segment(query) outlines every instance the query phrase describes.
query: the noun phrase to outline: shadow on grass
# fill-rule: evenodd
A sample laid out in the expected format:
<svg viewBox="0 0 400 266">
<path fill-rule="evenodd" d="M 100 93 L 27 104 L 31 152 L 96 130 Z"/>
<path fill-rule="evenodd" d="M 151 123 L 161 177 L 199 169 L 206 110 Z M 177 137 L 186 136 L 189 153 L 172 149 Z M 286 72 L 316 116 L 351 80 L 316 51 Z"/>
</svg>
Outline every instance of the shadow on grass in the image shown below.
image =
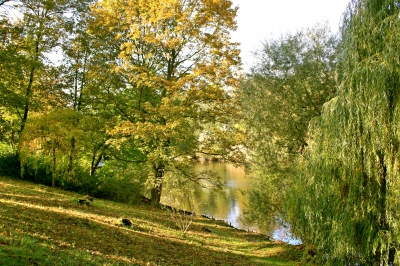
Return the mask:
<svg viewBox="0 0 400 266">
<path fill-rule="evenodd" d="M 33 188 L 29 186 L 12 187 L 13 191 L 8 191 L 9 186 L 0 186 L 0 265 L 134 265 L 296 265 L 292 264 L 285 264 L 280 255 L 265 258 L 263 254 L 246 254 L 235 249 L 248 249 L 252 246 L 240 236 L 244 233 L 200 219 L 194 219 L 201 224 L 207 223 L 214 233 L 207 234 L 203 233 L 199 225 L 194 224 L 193 230 L 184 236 L 174 229 L 173 222 L 168 220 L 168 213 L 155 209 L 146 210 L 130 206 L 100 201 L 93 206 L 80 206 L 65 195 L 60 199 L 53 198 L 53 194 L 42 192 L 38 195 L 23 192 Z M 122 226 L 118 219 L 124 213 L 134 224 L 129 227 Z M 261 237 L 259 242 L 252 242 L 255 246 L 265 244 Z M 218 233 L 224 231 L 222 235 Z"/>
</svg>

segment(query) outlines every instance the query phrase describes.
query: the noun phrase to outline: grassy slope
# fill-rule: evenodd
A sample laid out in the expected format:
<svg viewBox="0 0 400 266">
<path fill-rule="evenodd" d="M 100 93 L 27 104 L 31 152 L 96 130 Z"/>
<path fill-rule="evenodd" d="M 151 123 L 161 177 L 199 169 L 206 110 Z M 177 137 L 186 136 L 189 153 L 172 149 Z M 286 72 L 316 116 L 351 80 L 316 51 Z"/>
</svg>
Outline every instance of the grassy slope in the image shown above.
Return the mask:
<svg viewBox="0 0 400 266">
<path fill-rule="evenodd" d="M 0 177 L 0 265 L 196 265 L 298 265 L 300 253 L 292 246 L 271 242 L 261 235 L 240 231 L 218 222 L 199 217 L 195 217 L 191 226 L 185 235 L 179 230 L 167 211 L 153 208 L 145 205 L 135 206 L 95 199 L 91 206 L 82 206 L 76 203 L 81 195 L 23 181 Z M 132 222 L 131 226 L 123 226 L 120 218 L 129 218 Z M 212 232 L 204 232 L 203 227 L 207 228 Z"/>
</svg>

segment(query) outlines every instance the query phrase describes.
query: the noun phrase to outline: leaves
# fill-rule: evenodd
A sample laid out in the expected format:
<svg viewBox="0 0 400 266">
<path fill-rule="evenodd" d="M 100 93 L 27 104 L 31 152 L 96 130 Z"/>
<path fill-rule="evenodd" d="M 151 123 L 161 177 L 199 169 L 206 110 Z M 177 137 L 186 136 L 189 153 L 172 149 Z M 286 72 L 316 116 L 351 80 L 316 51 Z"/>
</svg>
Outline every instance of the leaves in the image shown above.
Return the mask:
<svg viewBox="0 0 400 266">
<path fill-rule="evenodd" d="M 244 139 L 242 130 L 231 116 L 238 111 L 236 100 L 240 62 L 238 44 L 230 41 L 230 32 L 236 28 L 235 18 L 237 10 L 229 0 L 209 1 L 178 1 L 108 0 L 92 2 L 83 0 L 44 1 L 23 1 L 16 7 L 21 13 L 21 21 L 13 21 L 7 16 L 2 17 L 0 55 L 6 59 L 0 62 L 0 92 L 4 106 L 1 110 L 1 127 L 8 130 L 3 136 L 14 142 L 23 165 L 23 174 L 36 180 L 52 176 L 53 185 L 69 186 L 101 191 L 106 187 L 113 191 L 119 191 L 105 175 L 113 176 L 120 181 L 116 185 L 131 183 L 135 191 L 144 194 L 143 184 L 150 184 L 149 189 L 156 187 L 160 191 L 164 180 L 184 176 L 195 181 L 194 174 L 187 171 L 194 162 L 193 157 L 198 153 L 209 153 L 239 164 L 245 160 L 240 146 Z M 106 166 L 100 170 L 97 166 L 103 161 Z M 176 175 L 163 175 L 168 171 L 175 171 Z"/>
<path fill-rule="evenodd" d="M 313 120 L 310 126 L 310 140 L 305 159 L 304 172 L 297 185 L 300 196 L 293 197 L 293 202 L 297 201 L 298 219 L 297 229 L 304 239 L 313 243 L 324 253 L 328 254 L 329 258 L 326 262 L 332 265 L 352 263 L 369 265 L 395 263 L 397 256 L 396 251 L 398 244 L 398 181 L 397 167 L 398 149 L 397 121 L 398 99 L 397 95 L 399 73 L 398 55 L 392 51 L 398 51 L 398 11 L 394 10 L 393 1 L 352 1 L 344 17 L 342 31 L 343 39 L 339 73 L 340 81 L 337 91 L 337 96 L 325 104 L 321 117 Z"/>
<path fill-rule="evenodd" d="M 106 75 L 114 76 L 118 82 L 111 83 L 107 88 L 109 97 L 122 117 L 121 121 L 111 132 L 114 144 L 120 143 L 119 139 L 130 146 L 134 150 L 140 151 L 154 170 L 156 176 L 165 169 L 173 168 L 177 160 L 186 160 L 203 146 L 218 145 L 218 141 L 199 143 L 199 137 L 205 125 L 221 120 L 221 128 L 225 125 L 225 117 L 233 111 L 233 102 L 227 90 L 234 90 L 237 82 L 234 72 L 240 62 L 236 44 L 230 42 L 229 31 L 235 28 L 234 18 L 236 10 L 229 1 L 154 1 L 119 1 L 100 1 L 91 6 L 94 19 L 88 28 L 99 44 L 104 42 L 112 44 L 103 54 L 109 68 Z M 231 143 L 226 142 L 221 145 L 220 153 L 227 154 Z"/>
<path fill-rule="evenodd" d="M 337 38 L 328 30 L 326 25 L 318 25 L 313 28 L 282 36 L 278 39 L 265 41 L 264 45 L 256 54 L 258 61 L 251 70 L 250 74 L 242 82 L 243 91 L 241 105 L 245 124 L 247 129 L 247 136 L 246 143 L 251 155 L 249 165 L 253 182 L 249 212 L 249 217 L 270 228 L 274 223 L 277 215 L 287 215 L 284 206 L 292 183 L 296 178 L 296 167 L 297 161 L 304 153 L 309 141 L 307 134 L 309 121 L 321 113 L 322 105 L 335 92 L 335 84 L 334 75 L 336 60 L 336 49 L 338 42 Z"/>
</svg>

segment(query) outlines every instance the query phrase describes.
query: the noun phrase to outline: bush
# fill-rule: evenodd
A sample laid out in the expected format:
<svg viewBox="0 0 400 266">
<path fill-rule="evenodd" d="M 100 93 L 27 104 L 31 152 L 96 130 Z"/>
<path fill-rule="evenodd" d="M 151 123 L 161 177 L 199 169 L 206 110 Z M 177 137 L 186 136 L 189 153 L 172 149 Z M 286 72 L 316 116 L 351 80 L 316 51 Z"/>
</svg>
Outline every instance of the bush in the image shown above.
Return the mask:
<svg viewBox="0 0 400 266">
<path fill-rule="evenodd" d="M 43 158 L 33 157 L 29 157 L 31 158 L 28 158 L 22 163 L 21 168 L 21 176 L 22 178 L 36 183 L 45 185 L 50 186 L 52 185 L 52 175 L 51 171 L 48 170 L 52 168 L 46 162 Z M 56 186 L 60 185 L 57 179 L 56 182 Z"/>
<path fill-rule="evenodd" d="M 19 177 L 21 172 L 20 161 L 19 161 L 17 152 L 9 145 L 1 143 L 0 144 L 0 174 L 3 175 L 15 177 Z"/>
<path fill-rule="evenodd" d="M 94 191 L 93 194 L 95 197 L 107 199 L 125 203 L 131 203 L 137 201 L 143 194 L 144 189 L 143 186 L 143 178 L 145 175 L 144 171 L 141 171 L 137 169 L 130 169 L 130 167 L 122 169 L 117 165 L 113 165 L 112 162 L 107 162 L 102 168 L 98 170 L 96 174 L 97 178 L 97 186 Z"/>
<path fill-rule="evenodd" d="M 67 172 L 68 166 L 68 161 L 61 157 L 57 157 L 57 170 L 55 182 L 56 187 L 75 192 L 92 195 L 98 198 L 102 198 L 127 203 L 131 203 L 140 200 L 144 192 L 144 181 L 148 173 L 137 165 L 132 165 L 124 164 L 120 165 L 116 162 L 108 161 L 106 165 L 96 171 L 94 176 L 90 176 L 88 170 L 84 166 L 89 163 L 86 161 L 76 161 L 72 170 Z M 17 177 L 21 177 L 32 182 L 49 186 L 52 186 L 52 178 L 53 162 L 51 156 L 47 156 L 42 154 L 25 154 L 23 161 L 21 163 L 16 152 L 6 145 L 0 143 L 0 174 Z"/>
</svg>

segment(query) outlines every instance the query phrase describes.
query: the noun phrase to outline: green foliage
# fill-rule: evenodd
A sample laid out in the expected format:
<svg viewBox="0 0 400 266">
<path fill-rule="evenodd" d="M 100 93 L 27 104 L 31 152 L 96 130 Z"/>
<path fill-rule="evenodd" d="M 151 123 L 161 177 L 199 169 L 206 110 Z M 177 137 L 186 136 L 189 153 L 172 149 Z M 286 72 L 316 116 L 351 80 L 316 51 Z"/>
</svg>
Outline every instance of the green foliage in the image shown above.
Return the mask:
<svg viewBox="0 0 400 266">
<path fill-rule="evenodd" d="M 19 148 L 21 163 L 25 165 L 25 161 L 37 158 L 43 161 L 44 164 L 52 167 L 47 171 L 52 173 L 53 177 L 53 186 L 55 186 L 57 177 L 61 175 L 69 175 L 72 170 L 69 168 L 70 160 L 67 159 L 72 156 L 71 152 L 71 141 L 76 145 L 76 140 L 82 131 L 78 126 L 78 122 L 80 117 L 78 113 L 72 110 L 65 109 L 67 110 L 55 110 L 49 113 L 35 116 L 31 118 L 28 124 L 26 124 L 25 129 L 21 137 Z"/>
<path fill-rule="evenodd" d="M 397 251 L 400 243 L 399 234 L 400 203 L 399 198 L 399 145 L 400 141 L 399 126 L 399 92 L 400 70 L 399 65 L 400 31 L 399 10 L 393 1 L 380 1 L 360 0 L 351 2 L 344 17 L 342 32 L 343 41 L 340 62 L 340 81 L 337 91 L 337 96 L 325 104 L 321 117 L 312 121 L 310 128 L 310 138 L 304 162 L 303 174 L 296 181 L 296 194 L 292 194 L 291 204 L 294 210 L 290 213 L 297 215 L 291 220 L 292 228 L 308 243 L 313 243 L 319 252 L 319 263 L 324 262 L 330 265 L 356 264 L 361 265 L 386 265 L 399 262 Z"/>
<path fill-rule="evenodd" d="M 20 162 L 17 154 L 15 150 L 10 145 L 3 143 L 0 142 L 0 174 L 8 176 L 12 176 L 17 177 L 20 175 Z"/>
<path fill-rule="evenodd" d="M 53 176 L 50 170 L 52 166 L 48 164 L 42 157 L 36 156 L 29 156 L 31 157 L 25 159 L 21 164 L 21 177 L 24 179 L 32 181 L 36 183 L 42 184 L 50 186 L 52 185 L 52 176 Z M 55 185 L 59 185 L 59 180 L 57 180 Z"/>
<path fill-rule="evenodd" d="M 107 161 L 105 163 L 96 175 L 95 187 L 91 193 L 96 197 L 127 203 L 138 202 L 145 193 L 144 183 L 146 179 L 146 171 L 142 170 L 140 165 L 133 164 L 127 165 L 126 163 L 113 161 Z"/>
<path fill-rule="evenodd" d="M 235 18 L 237 10 L 229 0 L 205 1 L 129 1 L 121 0 L 107 1 L 65 0 L 57 1 L 21 0 L 14 7 L 20 15 L 18 20 L 5 13 L 0 13 L 0 140 L 15 145 L 22 165 L 22 176 L 35 181 L 76 190 L 90 191 L 123 201 L 131 201 L 147 184 L 161 193 L 164 173 L 196 162 L 190 159 L 197 152 L 219 154 L 229 160 L 240 161 L 240 133 L 231 120 L 231 114 L 237 110 L 234 99 L 237 83 L 236 72 L 240 63 L 238 44 L 230 41 L 230 32 L 236 28 Z M 57 56 L 63 56 L 55 65 L 51 57 L 55 51 L 60 51 Z M 98 168 L 99 162 L 109 161 L 104 169 Z M 203 130 L 203 140 L 198 141 Z M 182 171 L 176 171 L 183 177 Z"/>
<path fill-rule="evenodd" d="M 308 124 L 312 118 L 320 115 L 323 103 L 330 98 L 335 89 L 334 73 L 336 64 L 336 48 L 339 40 L 328 29 L 327 25 L 318 25 L 313 28 L 303 30 L 293 34 L 287 34 L 277 39 L 266 41 L 261 50 L 256 53 L 258 61 L 242 84 L 243 94 L 241 105 L 248 135 L 246 142 L 251 153 L 250 166 L 252 181 L 252 190 L 250 194 L 250 201 L 248 218 L 256 221 L 266 229 L 270 229 L 277 217 L 285 214 L 283 207 L 293 181 L 296 177 L 296 161 L 303 153 L 308 144 L 307 134 Z"/>
<path fill-rule="evenodd" d="M 204 152 L 221 155 L 228 159 L 232 159 L 240 153 L 238 146 L 241 139 L 234 136 L 241 131 L 234 127 L 232 116 L 237 110 L 234 99 L 237 84 L 236 71 L 240 62 L 238 44 L 230 41 L 230 31 L 236 28 L 235 18 L 237 10 L 229 0 L 206 1 L 201 0 L 177 1 L 173 0 L 159 1 L 134 1 L 117 0 L 113 1 L 99 1 L 91 6 L 91 19 L 88 26 L 88 32 L 94 40 L 93 47 L 97 47 L 95 58 L 103 58 L 98 66 L 102 77 L 97 77 L 97 94 L 92 97 L 104 96 L 104 100 L 113 111 L 115 124 L 109 130 L 110 138 L 107 142 L 113 151 L 111 156 L 134 163 L 145 163 L 144 171 L 148 171 L 147 184 L 152 187 L 152 200 L 157 204 L 160 199 L 165 173 L 179 168 L 182 161 L 193 164 L 195 162 L 189 159 L 198 152 Z M 208 125 L 214 125 L 214 130 L 203 130 Z M 203 140 L 199 141 L 201 135 L 204 131 Z"/>
</svg>

